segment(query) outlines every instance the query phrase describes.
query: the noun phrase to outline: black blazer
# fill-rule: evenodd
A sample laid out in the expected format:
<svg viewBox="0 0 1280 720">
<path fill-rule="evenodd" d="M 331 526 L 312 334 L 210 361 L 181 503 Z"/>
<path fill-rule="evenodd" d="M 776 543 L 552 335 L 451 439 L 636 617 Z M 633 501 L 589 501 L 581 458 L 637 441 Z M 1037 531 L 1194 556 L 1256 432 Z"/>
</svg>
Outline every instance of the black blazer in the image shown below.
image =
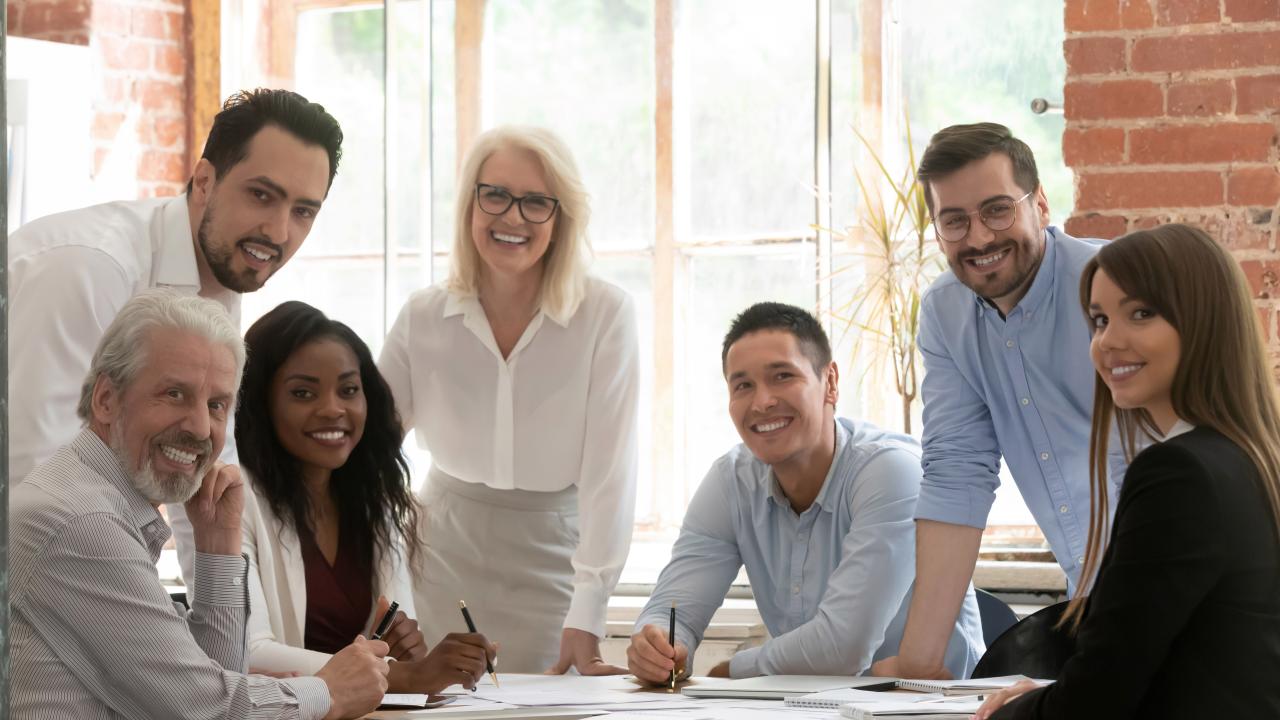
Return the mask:
<svg viewBox="0 0 1280 720">
<path fill-rule="evenodd" d="M 1110 540 L 1079 631 L 1077 650 L 1053 685 L 1023 695 L 1001 709 L 993 718 L 1091 718 L 1213 719 L 1280 718 L 1280 543 L 1257 469 L 1241 449 L 1215 430 L 1201 427 L 1146 449 L 1135 458 L 1124 478 Z"/>
</svg>

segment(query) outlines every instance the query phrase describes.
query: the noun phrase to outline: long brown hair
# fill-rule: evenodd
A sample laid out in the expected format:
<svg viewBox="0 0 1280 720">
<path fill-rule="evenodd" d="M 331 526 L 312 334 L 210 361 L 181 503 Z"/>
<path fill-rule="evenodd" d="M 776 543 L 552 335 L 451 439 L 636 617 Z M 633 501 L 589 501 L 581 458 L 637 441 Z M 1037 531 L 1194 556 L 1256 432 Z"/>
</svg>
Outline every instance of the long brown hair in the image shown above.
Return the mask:
<svg viewBox="0 0 1280 720">
<path fill-rule="evenodd" d="M 1093 278 L 1100 269 L 1128 295 L 1151 305 L 1178 333 L 1181 350 L 1171 390 L 1171 404 L 1178 417 L 1195 426 L 1211 427 L 1240 447 L 1256 466 L 1280 535 L 1280 409 L 1274 377 L 1248 284 L 1236 261 L 1204 231 L 1188 225 L 1170 224 L 1128 234 L 1104 246 L 1085 267 L 1080 282 L 1080 304 L 1088 318 Z M 1139 434 L 1158 438 L 1156 426 L 1146 409 L 1118 409 L 1101 377 L 1096 375 L 1090 447 L 1091 514 L 1086 554 L 1078 593 L 1070 603 L 1061 623 L 1078 629 L 1087 597 L 1110 535 L 1107 466 L 1108 441 L 1114 417 L 1126 458 L 1132 462 Z"/>
</svg>

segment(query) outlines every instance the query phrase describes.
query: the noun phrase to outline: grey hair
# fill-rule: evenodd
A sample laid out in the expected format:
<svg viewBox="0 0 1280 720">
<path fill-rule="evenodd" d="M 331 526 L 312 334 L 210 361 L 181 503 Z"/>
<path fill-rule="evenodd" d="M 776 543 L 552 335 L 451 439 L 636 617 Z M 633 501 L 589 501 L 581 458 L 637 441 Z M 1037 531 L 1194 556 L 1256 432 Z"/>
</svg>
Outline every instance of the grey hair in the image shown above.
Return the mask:
<svg viewBox="0 0 1280 720">
<path fill-rule="evenodd" d="M 239 388 L 246 353 L 244 341 L 224 307 L 218 302 L 197 296 L 181 295 L 168 289 L 151 289 L 136 295 L 125 304 L 107 328 L 96 349 L 82 387 L 77 410 L 78 416 L 87 424 L 92 416 L 92 394 L 98 378 L 103 375 L 118 388 L 123 389 L 131 383 L 146 364 L 147 335 L 154 329 L 169 328 L 195 333 L 214 344 L 223 346 L 232 352 L 236 365 L 235 388 Z"/>
</svg>

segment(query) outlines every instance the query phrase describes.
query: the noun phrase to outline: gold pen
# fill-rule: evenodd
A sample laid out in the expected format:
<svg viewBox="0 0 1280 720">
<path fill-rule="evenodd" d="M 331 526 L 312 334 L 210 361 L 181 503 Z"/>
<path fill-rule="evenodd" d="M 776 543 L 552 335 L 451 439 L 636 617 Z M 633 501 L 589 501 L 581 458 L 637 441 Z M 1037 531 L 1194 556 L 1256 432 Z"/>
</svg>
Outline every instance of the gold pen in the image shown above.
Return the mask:
<svg viewBox="0 0 1280 720">
<path fill-rule="evenodd" d="M 470 633 L 479 633 L 464 601 L 460 600 L 459 605 L 463 616 Z M 486 652 L 486 668 L 496 687 L 500 687 L 492 662 L 488 658 Z"/>
</svg>

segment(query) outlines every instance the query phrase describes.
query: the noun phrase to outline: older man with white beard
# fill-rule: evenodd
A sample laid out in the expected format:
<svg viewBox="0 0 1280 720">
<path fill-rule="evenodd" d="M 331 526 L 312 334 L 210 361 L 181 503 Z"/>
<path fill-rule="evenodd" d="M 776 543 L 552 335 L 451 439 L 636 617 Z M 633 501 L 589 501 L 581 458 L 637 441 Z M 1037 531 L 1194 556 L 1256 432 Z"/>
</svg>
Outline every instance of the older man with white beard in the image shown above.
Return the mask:
<svg viewBox="0 0 1280 720">
<path fill-rule="evenodd" d="M 237 467 L 218 464 L 245 357 L 244 343 L 222 306 L 211 300 L 152 290 L 130 299 L 110 325 L 94 353 L 77 408 L 86 427 L 12 491 L 10 516 L 11 704 L 15 718 L 355 718 L 376 707 L 386 687 L 385 643 L 360 639 L 336 655 L 315 677 L 284 679 L 246 675 L 247 565 L 240 549 L 243 488 Z M 197 550 L 189 612 L 170 602 L 153 567 L 170 532 L 157 507 L 168 502 L 185 504 Z"/>
</svg>

